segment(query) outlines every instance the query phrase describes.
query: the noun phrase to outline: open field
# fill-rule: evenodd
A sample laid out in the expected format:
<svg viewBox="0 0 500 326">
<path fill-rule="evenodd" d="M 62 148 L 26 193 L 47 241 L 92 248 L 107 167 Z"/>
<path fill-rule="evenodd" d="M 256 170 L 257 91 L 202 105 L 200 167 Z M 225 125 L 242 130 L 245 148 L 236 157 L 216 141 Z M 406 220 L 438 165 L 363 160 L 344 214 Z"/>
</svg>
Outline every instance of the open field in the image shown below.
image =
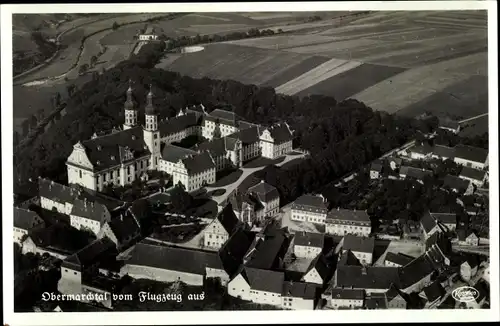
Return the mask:
<svg viewBox="0 0 500 326">
<path fill-rule="evenodd" d="M 159 63 L 163 68 L 196 78 L 206 77 L 220 79 L 231 79 L 246 83 L 260 85 L 280 74 L 289 68 L 299 63 L 308 58 L 308 56 L 292 53 L 283 53 L 279 51 L 244 47 L 227 44 L 210 44 L 202 51 L 192 53 L 184 54 L 167 66 L 165 63 Z"/>
</svg>

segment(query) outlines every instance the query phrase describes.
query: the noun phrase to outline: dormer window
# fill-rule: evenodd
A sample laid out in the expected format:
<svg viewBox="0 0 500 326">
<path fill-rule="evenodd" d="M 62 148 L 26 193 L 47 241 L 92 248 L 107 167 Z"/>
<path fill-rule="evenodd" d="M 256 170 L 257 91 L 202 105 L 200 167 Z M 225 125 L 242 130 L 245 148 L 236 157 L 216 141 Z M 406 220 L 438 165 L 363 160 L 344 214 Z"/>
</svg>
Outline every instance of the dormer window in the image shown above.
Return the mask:
<svg viewBox="0 0 500 326">
<path fill-rule="evenodd" d="M 110 156 L 111 160 L 115 161 L 113 160 L 115 160 L 115 156 L 111 156 L 111 158 Z"/>
<path fill-rule="evenodd" d="M 101 151 L 102 150 L 102 146 L 100 145 L 98 145 L 97 148 L 98 151 Z"/>
<path fill-rule="evenodd" d="M 97 161 L 96 164 L 99 165 L 100 165 L 100 161 Z"/>
<path fill-rule="evenodd" d="M 136 136 L 134 135 L 132 135 L 132 140 L 136 140 Z"/>
</svg>

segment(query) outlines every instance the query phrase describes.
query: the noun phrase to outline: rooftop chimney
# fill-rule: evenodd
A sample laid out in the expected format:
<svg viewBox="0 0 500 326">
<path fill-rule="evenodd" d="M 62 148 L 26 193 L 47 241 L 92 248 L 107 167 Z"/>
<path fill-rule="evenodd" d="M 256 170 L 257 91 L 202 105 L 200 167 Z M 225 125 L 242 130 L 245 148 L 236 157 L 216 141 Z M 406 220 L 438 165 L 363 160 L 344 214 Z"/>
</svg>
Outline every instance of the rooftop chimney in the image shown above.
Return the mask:
<svg viewBox="0 0 500 326">
<path fill-rule="evenodd" d="M 361 270 L 362 274 L 363 275 L 367 275 L 367 270 L 365 266 L 363 266 Z"/>
</svg>

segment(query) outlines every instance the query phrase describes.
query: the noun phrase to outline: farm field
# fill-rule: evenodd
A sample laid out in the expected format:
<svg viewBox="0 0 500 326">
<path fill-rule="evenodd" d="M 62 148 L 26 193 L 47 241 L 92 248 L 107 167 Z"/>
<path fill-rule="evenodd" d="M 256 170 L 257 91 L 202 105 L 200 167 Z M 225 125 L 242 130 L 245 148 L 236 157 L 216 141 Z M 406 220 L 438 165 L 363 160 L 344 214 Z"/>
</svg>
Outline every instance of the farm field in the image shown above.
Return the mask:
<svg viewBox="0 0 500 326">
<path fill-rule="evenodd" d="M 489 127 L 489 119 L 488 115 L 481 117 L 465 123 L 463 124 L 462 131 L 458 134 L 461 136 L 467 137 L 471 137 L 483 134 Z"/>
</svg>

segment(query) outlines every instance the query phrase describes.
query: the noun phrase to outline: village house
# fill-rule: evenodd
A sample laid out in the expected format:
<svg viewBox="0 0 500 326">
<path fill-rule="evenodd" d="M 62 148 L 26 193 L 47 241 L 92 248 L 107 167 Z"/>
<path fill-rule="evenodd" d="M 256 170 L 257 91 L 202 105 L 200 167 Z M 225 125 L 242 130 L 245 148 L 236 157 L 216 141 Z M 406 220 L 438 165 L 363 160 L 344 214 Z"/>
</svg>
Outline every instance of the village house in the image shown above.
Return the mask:
<svg viewBox="0 0 500 326">
<path fill-rule="evenodd" d="M 259 184 L 253 186 L 248 189 L 248 193 L 252 195 L 253 197 L 257 198 L 263 207 L 264 211 L 264 217 L 271 217 L 275 215 L 279 212 L 280 206 L 280 196 L 278 190 L 274 187 L 268 184 L 261 180 Z"/>
<path fill-rule="evenodd" d="M 30 253 L 44 255 L 45 253 L 62 260 L 80 250 L 79 244 L 75 241 L 73 232 L 63 225 L 56 224 L 46 227 L 40 227 L 30 230 L 21 245 L 23 254 Z"/>
<path fill-rule="evenodd" d="M 370 179 L 376 179 L 380 178 L 383 169 L 383 165 L 380 163 L 382 162 L 375 162 L 371 164 L 370 171 Z"/>
<path fill-rule="evenodd" d="M 29 231 L 36 227 L 44 227 L 45 223 L 43 219 L 36 213 L 32 211 L 25 209 L 14 207 L 13 221 L 14 223 L 14 232 L 13 239 L 15 243 L 21 244 L 23 238 L 27 235 Z"/>
<path fill-rule="evenodd" d="M 439 159 L 443 160 L 443 161 L 448 159 L 453 160 L 455 155 L 455 149 L 451 147 L 446 146 L 437 144 L 435 144 L 432 150 L 432 155 L 430 156 L 434 159 Z"/>
<path fill-rule="evenodd" d="M 435 281 L 429 285 L 422 290 L 419 294 L 420 297 L 426 301 L 425 306 L 426 309 L 431 309 L 436 307 L 440 302 L 446 294 L 446 291 L 438 281 Z"/>
<path fill-rule="evenodd" d="M 390 309 L 407 309 L 408 302 L 407 295 L 403 293 L 402 293 L 393 283 L 385 294 L 387 301 L 387 308 Z"/>
<path fill-rule="evenodd" d="M 328 211 L 326 201 L 324 197 L 320 195 L 303 195 L 294 201 L 291 207 L 291 220 L 296 221 L 311 222 L 313 223 L 324 224 L 327 216 Z"/>
<path fill-rule="evenodd" d="M 258 157 L 261 155 L 260 138 L 260 126 L 254 125 L 229 135 L 228 134 L 227 138 L 234 139 L 240 141 L 242 146 L 242 154 L 241 161 L 246 162 L 253 159 Z"/>
<path fill-rule="evenodd" d="M 221 280 L 222 285 L 226 287 L 228 280 L 234 278 L 239 271 L 240 267 L 243 263 L 243 259 L 250 248 L 255 238 L 256 234 L 254 232 L 248 231 L 240 228 L 235 231 L 218 252 L 223 267 L 230 279 L 224 280 L 226 279 Z"/>
<path fill-rule="evenodd" d="M 399 268 L 391 267 L 356 266 L 339 264 L 332 280 L 332 284 L 333 288 L 342 289 L 357 289 L 364 290 L 366 294 L 377 293 L 383 293 L 387 291 L 392 284 L 399 284 Z"/>
<path fill-rule="evenodd" d="M 432 147 L 427 144 L 422 144 L 420 145 L 416 145 L 408 149 L 409 155 L 411 159 L 420 160 L 424 160 L 430 158 L 432 153 Z"/>
<path fill-rule="evenodd" d="M 231 206 L 227 205 L 217 216 L 205 229 L 203 232 L 204 244 L 205 247 L 216 249 L 220 249 L 226 242 L 233 233 L 241 226 L 240 222 L 234 213 Z"/>
<path fill-rule="evenodd" d="M 325 284 L 328 280 L 331 275 L 332 270 L 323 254 L 320 254 L 314 258 L 311 262 L 309 266 L 302 277 L 301 276 L 301 281 L 308 283 L 316 284 L 321 286 Z"/>
<path fill-rule="evenodd" d="M 262 229 L 256 236 L 252 244 L 243 259 L 244 265 L 249 267 L 266 270 L 283 269 L 283 260 L 291 241 L 285 231 L 281 229 L 276 229 L 272 226 L 269 226 Z"/>
<path fill-rule="evenodd" d="M 431 283 L 431 276 L 435 270 L 433 265 L 430 260 L 426 255 L 421 255 L 405 266 L 399 270 L 399 282 L 398 286 L 401 291 L 407 294 L 414 292 L 420 292 L 427 286 Z"/>
<path fill-rule="evenodd" d="M 454 159 L 455 163 L 468 167 L 480 170 L 485 169 L 488 165 L 488 150 L 471 146 L 459 144 L 454 147 L 455 151 L 455 155 Z"/>
<path fill-rule="evenodd" d="M 422 217 L 420 221 L 420 226 L 426 240 L 430 238 L 434 233 L 439 232 L 443 232 L 443 228 L 439 225 L 437 220 L 432 216 L 430 212 L 426 212 Z"/>
<path fill-rule="evenodd" d="M 342 252 L 350 250 L 356 257 L 360 261 L 362 265 L 371 265 L 372 261 L 373 253 L 375 245 L 374 238 L 364 237 L 359 237 L 355 235 L 347 234 L 343 239 L 342 248 Z"/>
<path fill-rule="evenodd" d="M 78 197 L 79 193 L 77 189 L 63 185 L 47 179 L 39 178 L 38 182 L 40 201 L 40 206 L 45 209 L 50 210 L 55 210 L 60 213 L 69 215 L 72 209 L 74 200 Z"/>
<path fill-rule="evenodd" d="M 277 306 L 283 306 L 284 302 L 282 298 L 284 279 L 284 273 L 280 271 L 267 270 L 245 266 L 242 266 L 239 273 L 228 283 L 228 295 L 259 304 L 265 304 Z"/>
<path fill-rule="evenodd" d="M 128 247 L 140 238 L 141 234 L 140 225 L 129 208 L 125 213 L 115 218 L 110 221 L 106 221 L 103 226 L 97 234 L 97 238 L 102 238 L 106 237 L 110 239 L 116 246 L 118 251 L 122 251 Z"/>
<path fill-rule="evenodd" d="M 479 242 L 479 237 L 477 236 L 475 232 L 469 229 L 465 230 L 466 229 L 459 229 L 455 232 L 457 233 L 458 244 L 463 245 L 474 246 L 478 246 L 480 241 Z"/>
<path fill-rule="evenodd" d="M 293 240 L 294 242 L 294 248 L 293 250 L 296 257 L 301 258 L 315 258 L 322 252 L 324 243 L 324 234 L 308 232 L 302 231 L 304 232 L 296 232 Z"/>
<path fill-rule="evenodd" d="M 170 282 L 181 281 L 189 285 L 202 286 L 205 278 L 219 278 L 223 282 L 227 282 L 229 276 L 225 270 L 219 257 L 217 252 L 163 245 L 158 243 L 154 243 L 147 240 L 143 240 L 135 245 L 130 253 L 130 258 L 125 261 L 125 264 L 120 271 L 121 276 L 127 274 L 133 278 L 142 279 L 149 279 L 164 282 Z"/>
<path fill-rule="evenodd" d="M 488 176 L 487 171 L 474 169 L 472 168 L 467 167 L 463 167 L 460 173 L 459 178 L 470 181 L 471 182 L 478 187 L 482 187 L 487 180 Z"/>
<path fill-rule="evenodd" d="M 364 307 L 364 309 L 369 310 L 377 310 L 388 309 L 388 305 L 387 298 L 385 293 L 372 293 L 367 295 L 365 298 Z"/>
<path fill-rule="evenodd" d="M 315 305 L 317 301 L 318 287 L 314 284 L 298 282 L 289 281 L 285 281 L 283 284 L 283 288 L 281 297 L 282 299 L 282 308 L 289 310 L 314 310 Z"/>
<path fill-rule="evenodd" d="M 222 138 L 227 136 L 238 131 L 239 129 L 239 122 L 242 120 L 235 113 L 230 111 L 220 109 L 216 109 L 211 112 L 203 116 L 202 131 L 202 136 L 210 141 L 214 138 Z"/>
<path fill-rule="evenodd" d="M 61 265 L 61 277 L 58 283 L 58 291 L 63 294 L 80 294 L 84 292 L 84 284 L 99 274 L 99 267 L 101 263 L 115 259 L 117 253 L 115 244 L 107 238 L 103 238 L 95 241 L 85 247 L 74 254 L 66 258 Z"/>
<path fill-rule="evenodd" d="M 438 222 L 445 226 L 448 231 L 453 231 L 456 229 L 457 225 L 457 215 L 454 213 L 434 213 L 430 212 L 429 214 Z"/>
<path fill-rule="evenodd" d="M 432 176 L 432 171 L 424 169 L 416 168 L 409 166 L 402 166 L 399 171 L 399 174 L 401 179 L 412 178 L 423 184 L 423 182 L 424 178 L 428 176 Z"/>
<path fill-rule="evenodd" d="M 364 290 L 360 289 L 348 289 L 334 288 L 330 286 L 321 297 L 326 300 L 326 307 L 337 310 L 338 309 L 346 308 L 351 309 L 359 309 L 363 307 L 365 294 Z"/>
<path fill-rule="evenodd" d="M 388 252 L 385 257 L 384 265 L 388 267 L 403 267 L 405 266 L 415 259 L 416 258 L 400 253 L 398 253 Z"/>
<path fill-rule="evenodd" d="M 402 164 L 402 159 L 397 157 L 392 156 L 388 158 L 389 167 L 393 170 L 393 171 L 399 168 Z"/>
<path fill-rule="evenodd" d="M 70 222 L 71 226 L 77 229 L 82 230 L 88 230 L 92 232 L 97 235 L 103 225 L 111 220 L 111 214 L 106 206 L 98 202 L 89 201 L 85 198 L 75 200 L 75 201 L 70 214 Z"/>
<path fill-rule="evenodd" d="M 265 216 L 265 208 L 258 198 L 252 194 L 244 193 L 239 193 L 237 192 L 229 197 L 229 203 L 233 209 L 236 216 L 241 222 L 251 226 L 255 225 L 256 223 L 264 220 Z"/>
<path fill-rule="evenodd" d="M 473 193 L 474 191 L 474 185 L 470 180 L 466 180 L 455 176 L 449 175 L 447 175 L 444 179 L 443 184 L 443 188 L 451 191 L 465 195 L 469 195 Z"/>
<path fill-rule="evenodd" d="M 193 136 L 199 136 L 201 132 L 202 115 L 191 110 L 188 110 L 186 114 L 178 115 L 177 117 L 169 119 L 164 119 L 160 120 L 158 128 L 160 132 L 160 139 L 162 144 L 170 144 L 175 142 L 179 142 L 188 137 Z M 183 111 L 181 110 L 179 113 Z"/>
<path fill-rule="evenodd" d="M 332 209 L 327 215 L 325 232 L 329 234 L 342 236 L 350 234 L 367 237 L 371 234 L 371 221 L 366 211 L 352 210 L 338 208 L 336 209 Z"/>
<path fill-rule="evenodd" d="M 468 255 L 464 261 L 460 266 L 460 275 L 463 280 L 467 282 L 468 282 L 477 274 L 479 266 L 479 259 L 476 257 L 472 255 Z"/>
</svg>

